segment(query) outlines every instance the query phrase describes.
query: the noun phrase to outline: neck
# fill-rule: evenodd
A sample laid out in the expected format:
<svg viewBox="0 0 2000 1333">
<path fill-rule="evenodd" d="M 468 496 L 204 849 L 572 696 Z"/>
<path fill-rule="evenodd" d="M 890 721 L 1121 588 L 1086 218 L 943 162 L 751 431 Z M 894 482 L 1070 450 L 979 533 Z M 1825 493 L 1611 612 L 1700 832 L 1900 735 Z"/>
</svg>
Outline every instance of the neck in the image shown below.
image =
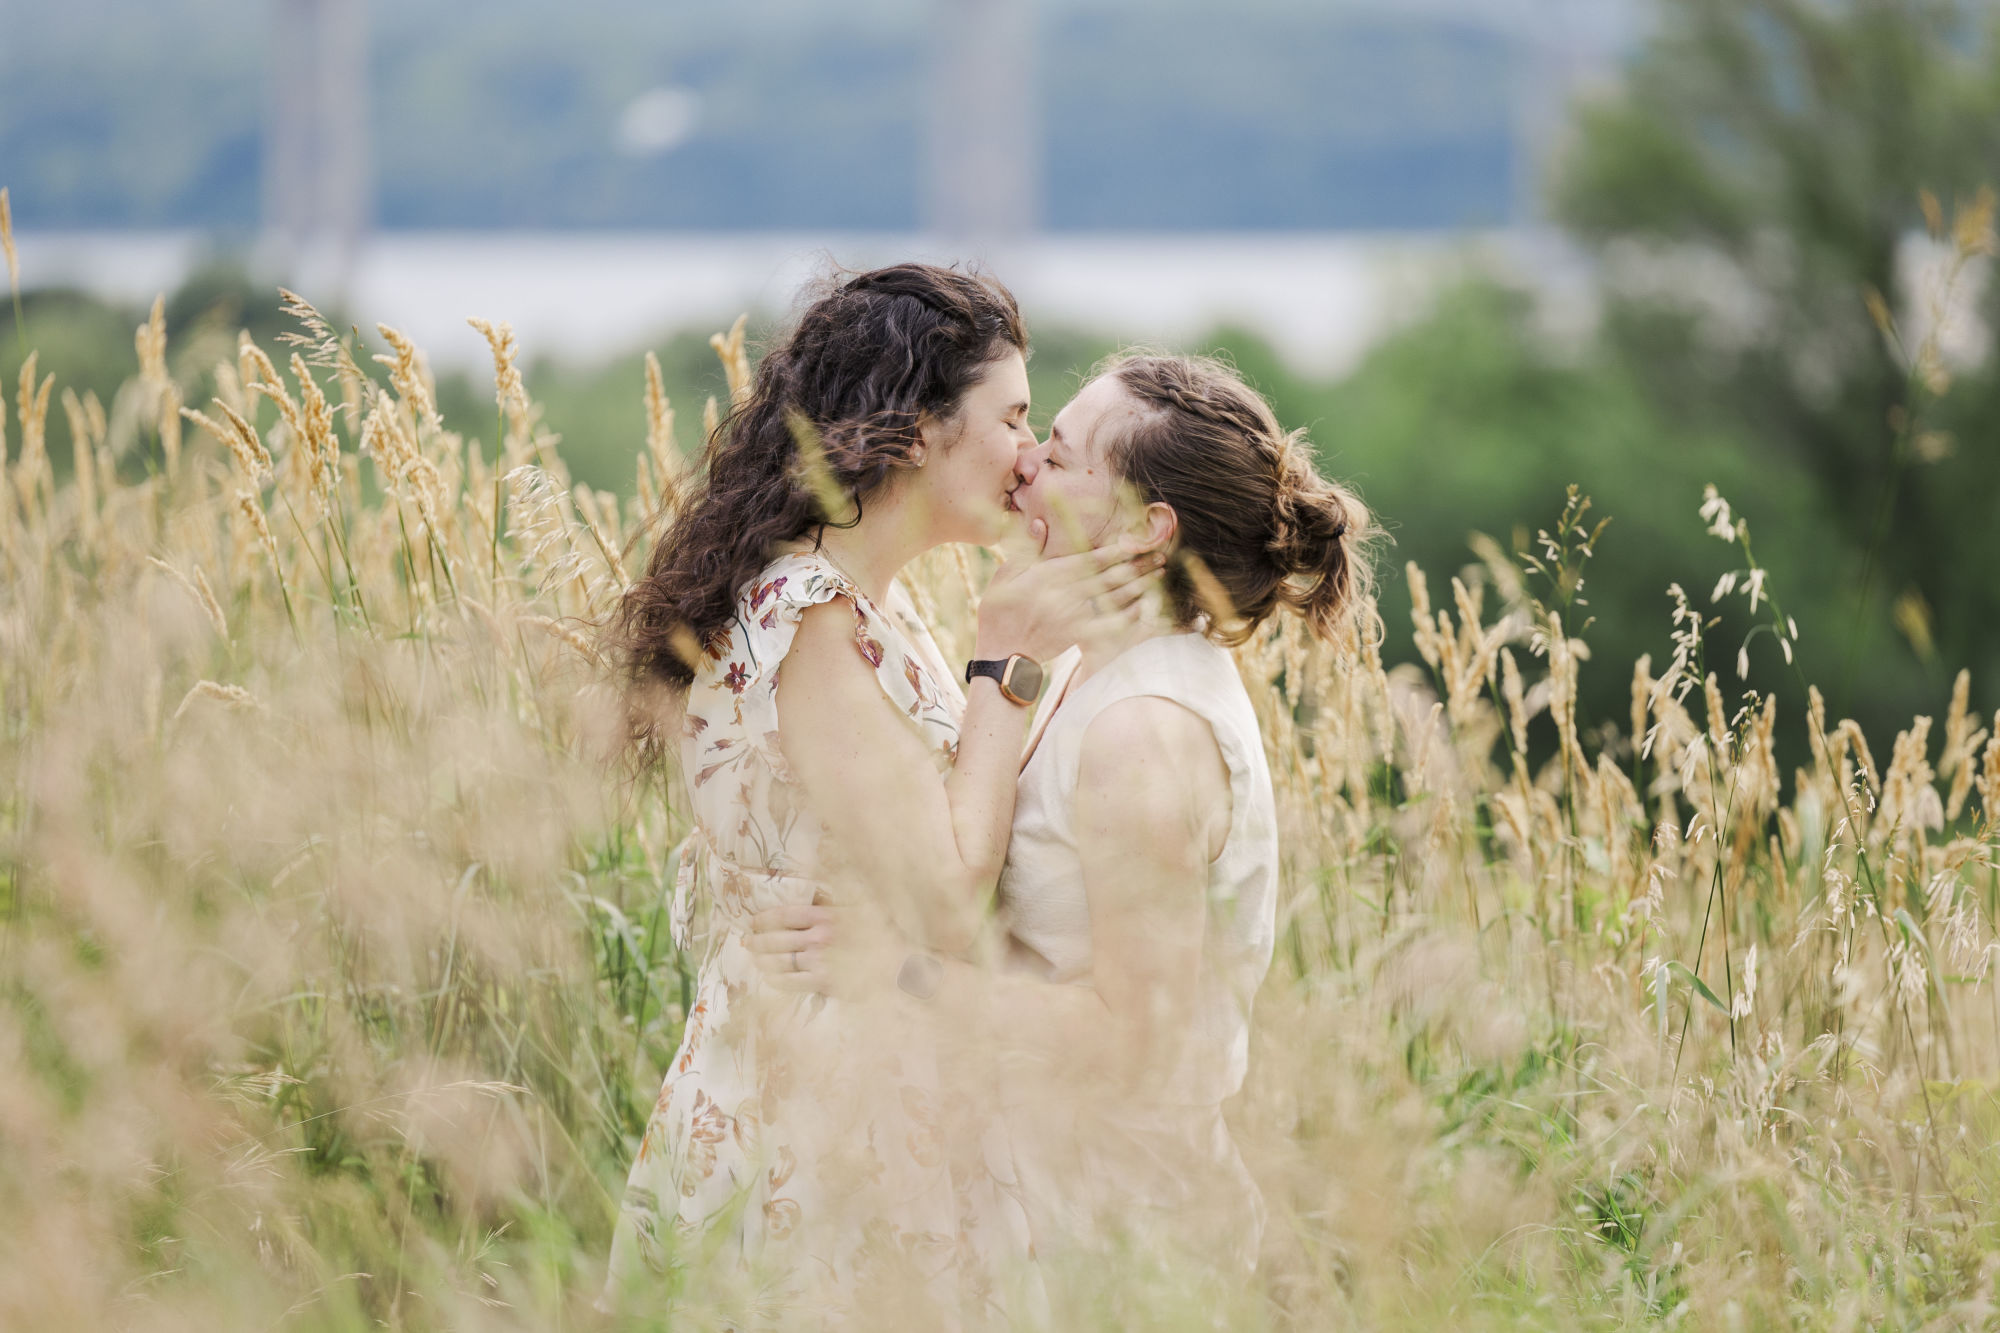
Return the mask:
<svg viewBox="0 0 2000 1333">
<path fill-rule="evenodd" d="M 1149 598 L 1137 623 L 1112 636 L 1096 640 L 1084 649 L 1074 680 L 1079 683 L 1102 669 L 1118 656 L 1141 643 L 1180 632 L 1169 616 Z"/>
<path fill-rule="evenodd" d="M 889 587 L 902 568 L 919 555 L 939 544 L 894 495 L 881 497 L 865 508 L 861 520 L 850 528 L 822 527 L 817 532 L 819 548 L 850 578 L 870 600 L 880 603 L 887 595 Z M 810 549 L 814 538 L 810 534 L 803 543 Z"/>
</svg>

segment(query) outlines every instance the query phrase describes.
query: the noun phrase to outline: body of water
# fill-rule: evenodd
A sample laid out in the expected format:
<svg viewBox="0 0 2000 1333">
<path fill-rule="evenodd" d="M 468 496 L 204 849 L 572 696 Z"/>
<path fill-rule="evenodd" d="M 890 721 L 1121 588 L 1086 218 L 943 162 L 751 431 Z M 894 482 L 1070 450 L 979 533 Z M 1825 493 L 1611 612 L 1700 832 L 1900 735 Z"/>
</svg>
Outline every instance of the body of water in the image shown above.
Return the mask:
<svg viewBox="0 0 2000 1333">
<path fill-rule="evenodd" d="M 373 235 L 348 264 L 309 260 L 284 267 L 307 298 L 403 329 L 440 365 L 471 365 L 486 358 L 485 343 L 465 322 L 468 315 L 512 321 L 527 355 L 590 361 L 630 352 L 667 330 L 725 326 L 739 311 L 782 315 L 807 281 L 836 264 L 863 267 L 905 259 L 954 260 L 967 254 L 933 238 L 889 234 L 388 232 Z M 1476 271 L 1495 274 L 1538 291 L 1552 327 L 1586 327 L 1593 313 L 1588 265 L 1565 241 L 1550 232 L 1521 230 L 1464 235 L 1388 234 L 1050 235 L 988 248 L 976 257 L 1016 291 L 1031 325 L 1082 327 L 1136 340 L 1180 342 L 1227 322 L 1265 335 L 1293 364 L 1325 375 L 1349 368 L 1382 334 L 1419 315 L 1440 289 Z M 75 285 L 105 297 L 138 303 L 174 286 L 220 248 L 212 238 L 194 233 L 24 233 L 19 239 L 25 285 Z M 281 271 L 252 252 L 246 259 L 257 273 Z"/>
</svg>

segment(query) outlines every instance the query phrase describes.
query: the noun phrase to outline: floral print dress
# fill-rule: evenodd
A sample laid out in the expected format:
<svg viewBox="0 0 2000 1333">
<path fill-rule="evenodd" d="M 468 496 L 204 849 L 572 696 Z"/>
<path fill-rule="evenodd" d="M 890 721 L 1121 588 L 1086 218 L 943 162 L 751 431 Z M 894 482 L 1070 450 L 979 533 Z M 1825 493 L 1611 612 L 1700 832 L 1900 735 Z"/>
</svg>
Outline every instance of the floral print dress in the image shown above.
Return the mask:
<svg viewBox="0 0 2000 1333">
<path fill-rule="evenodd" d="M 927 1008 L 897 992 L 866 1002 L 791 994 L 765 985 L 745 942 L 753 914 L 782 904 L 809 903 L 827 887 L 821 863 L 822 830 L 779 749 L 776 685 L 804 609 L 837 598 L 853 609 L 854 641 L 892 702 L 922 733 L 941 773 L 954 759 L 964 697 L 900 584 L 879 608 L 823 555 L 782 555 L 742 592 L 733 624 L 713 641 L 688 695 L 680 751 L 697 827 L 682 850 L 674 904 L 674 934 L 685 945 L 697 905 L 705 909 L 699 978 L 683 1036 L 632 1165 L 609 1265 L 612 1301 L 647 1308 L 676 1287 L 751 1323 L 841 1326 L 862 1310 L 877 1324 L 888 1309 L 943 1326 L 999 1314 L 1029 1247 L 1004 1133 L 961 1077 L 943 1078 Z M 690 1281 L 659 1285 L 650 1275 L 679 1271 Z"/>
</svg>

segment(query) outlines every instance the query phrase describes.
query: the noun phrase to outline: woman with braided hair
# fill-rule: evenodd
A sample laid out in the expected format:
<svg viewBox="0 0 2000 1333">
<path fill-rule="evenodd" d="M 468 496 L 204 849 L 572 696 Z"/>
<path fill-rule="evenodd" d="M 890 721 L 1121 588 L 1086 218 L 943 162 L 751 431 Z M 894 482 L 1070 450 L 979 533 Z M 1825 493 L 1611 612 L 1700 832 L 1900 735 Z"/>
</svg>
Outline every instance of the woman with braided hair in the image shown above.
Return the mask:
<svg viewBox="0 0 2000 1333">
<path fill-rule="evenodd" d="M 985 970 L 950 958 L 930 964 L 932 1003 L 1002 1068 L 1012 1143 L 1038 1253 L 1090 1252 L 1112 1237 L 1160 1242 L 1177 1255 L 1241 1272 L 1255 1261 L 1263 1208 L 1221 1116 L 1246 1074 L 1249 1007 L 1272 957 L 1279 860 L 1273 797 L 1257 720 L 1227 650 L 1277 613 L 1297 614 L 1322 639 L 1344 638 L 1368 573 L 1360 552 L 1370 519 L 1352 493 L 1319 475 L 1304 439 L 1281 428 L 1266 402 L 1226 365 L 1204 358 L 1129 354 L 1106 365 L 1058 415 L 1047 440 L 1020 456 L 1011 502 L 1024 519 L 1045 527 L 1047 553 L 1065 554 L 1124 539 L 1167 556 L 1162 604 L 1118 640 L 1085 645 L 1066 681 L 1052 683 L 1020 781 L 1000 895 L 1012 942 L 1006 967 Z M 811 940 L 808 964 L 785 983 L 850 994 L 912 965 L 880 950 L 881 932 L 847 929 L 841 914 L 810 908 L 761 916 L 751 945 L 767 968 L 795 970 L 785 951 Z"/>
</svg>

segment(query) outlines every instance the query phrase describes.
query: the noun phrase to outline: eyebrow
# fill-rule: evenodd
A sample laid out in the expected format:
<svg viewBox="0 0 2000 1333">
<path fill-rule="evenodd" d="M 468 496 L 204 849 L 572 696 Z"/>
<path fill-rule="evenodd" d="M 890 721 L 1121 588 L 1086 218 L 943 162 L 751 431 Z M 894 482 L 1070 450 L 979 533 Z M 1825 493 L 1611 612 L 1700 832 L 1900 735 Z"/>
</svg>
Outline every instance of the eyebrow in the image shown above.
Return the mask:
<svg viewBox="0 0 2000 1333">
<path fill-rule="evenodd" d="M 1065 453 L 1070 453 L 1070 446 L 1059 425 L 1052 423 L 1050 429 L 1050 439 L 1052 446 L 1061 447 Z"/>
<path fill-rule="evenodd" d="M 1005 409 L 1003 414 L 1024 413 L 1029 410 L 1030 406 L 1029 401 L 1023 400 L 1010 405 Z"/>
</svg>

